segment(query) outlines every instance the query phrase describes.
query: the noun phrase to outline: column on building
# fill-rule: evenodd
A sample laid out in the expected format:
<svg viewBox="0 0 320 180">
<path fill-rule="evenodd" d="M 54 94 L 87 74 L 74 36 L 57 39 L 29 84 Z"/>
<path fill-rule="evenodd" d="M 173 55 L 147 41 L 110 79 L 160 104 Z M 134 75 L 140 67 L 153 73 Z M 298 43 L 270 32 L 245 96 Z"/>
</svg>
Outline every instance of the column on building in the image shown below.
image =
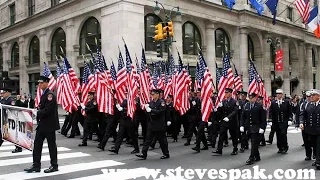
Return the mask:
<svg viewBox="0 0 320 180">
<path fill-rule="evenodd" d="M 267 40 L 270 35 L 270 34 L 264 32 L 263 37 L 263 44 L 262 42 L 263 48 L 262 52 L 263 54 L 263 65 L 262 63 L 263 71 L 263 76 L 264 84 L 267 94 L 268 95 L 272 95 L 271 80 L 271 71 L 270 66 L 271 60 L 271 56 L 270 51 L 271 53 L 270 44 L 267 43 Z"/>
<path fill-rule="evenodd" d="M 175 64 L 178 64 L 178 50 L 181 55 L 183 54 L 182 32 L 182 23 L 181 16 L 177 16 L 172 19 L 173 23 L 174 41 L 176 41 L 172 43 L 172 46 L 171 51 L 173 56 L 175 60 Z"/>
<path fill-rule="evenodd" d="M 68 58 L 68 60 L 71 66 L 74 70 L 75 72 L 78 76 L 79 78 L 80 72 L 79 74 L 79 69 L 77 65 L 77 58 L 79 55 L 79 48 L 76 46 L 75 45 L 77 44 L 76 39 L 77 39 L 76 34 L 77 31 L 74 26 L 74 20 L 72 19 L 68 19 L 66 22 L 66 54 Z"/>
<path fill-rule="evenodd" d="M 3 55 L 3 71 L 8 71 L 9 69 L 9 65 L 8 63 L 10 60 L 9 50 L 8 45 L 7 43 L 3 43 L 2 45 Z"/>
<path fill-rule="evenodd" d="M 41 75 L 42 71 L 44 65 L 44 61 L 46 63 L 48 63 L 48 60 L 45 52 L 47 51 L 47 48 L 46 29 L 41 29 L 40 31 L 40 35 L 39 39 L 40 43 L 40 73 Z"/>
<path fill-rule="evenodd" d="M 305 82 L 305 87 L 308 89 L 312 89 L 313 87 L 313 79 L 312 62 L 312 46 L 311 44 L 307 44 L 306 47 L 306 62 L 307 60 L 306 65 L 306 74 L 305 74 L 307 78 Z"/>
<path fill-rule="evenodd" d="M 240 56 L 239 60 L 240 62 L 240 67 L 242 74 L 242 80 L 244 92 L 248 90 L 249 79 L 248 72 L 249 63 L 248 54 L 248 31 L 247 27 L 241 27 L 240 30 L 240 51 L 239 50 Z"/>
<path fill-rule="evenodd" d="M 283 60 L 283 70 L 284 70 L 282 74 L 283 74 L 283 79 L 284 83 L 283 84 L 283 88 L 284 94 L 289 95 L 291 94 L 290 89 L 290 76 L 289 71 L 290 67 L 289 58 L 289 39 L 285 37 L 283 40 L 283 44 L 282 45 L 284 53 Z"/>
<path fill-rule="evenodd" d="M 101 29 L 104 31 L 101 35 L 102 51 L 105 56 L 106 54 L 106 60 L 115 59 L 118 55 L 119 51 L 118 48 L 119 46 L 121 50 L 124 57 L 124 44 L 123 40 L 125 41 L 129 50 L 132 59 L 134 59 L 135 53 L 140 60 L 142 49 L 141 44 L 144 44 L 144 5 L 139 2 L 134 3 L 121 1 L 103 8 L 101 10 Z"/>
<path fill-rule="evenodd" d="M 214 81 L 214 83 L 216 87 L 217 85 L 215 83 L 216 83 L 215 78 L 216 80 L 216 61 L 215 42 L 215 25 L 213 22 L 209 21 L 207 22 L 206 23 L 205 30 L 205 34 L 206 40 L 205 38 L 206 46 L 206 57 L 205 57 L 208 68 Z"/>
<path fill-rule="evenodd" d="M 20 37 L 19 38 L 19 80 L 20 94 L 27 93 L 29 93 L 28 79 L 29 80 L 27 72 L 26 64 L 28 60 L 29 59 L 24 57 L 28 57 L 28 55 L 27 50 L 26 52 L 27 46 L 25 40 L 23 36 L 22 36 Z"/>
<path fill-rule="evenodd" d="M 297 92 L 300 93 L 301 93 L 302 90 L 307 90 L 307 88 L 305 86 L 305 72 L 306 74 L 305 69 L 305 46 L 304 42 L 300 41 L 298 45 L 298 50 L 299 66 L 298 70 L 299 68 L 299 77 L 298 75 L 299 83 L 297 88 Z"/>
</svg>

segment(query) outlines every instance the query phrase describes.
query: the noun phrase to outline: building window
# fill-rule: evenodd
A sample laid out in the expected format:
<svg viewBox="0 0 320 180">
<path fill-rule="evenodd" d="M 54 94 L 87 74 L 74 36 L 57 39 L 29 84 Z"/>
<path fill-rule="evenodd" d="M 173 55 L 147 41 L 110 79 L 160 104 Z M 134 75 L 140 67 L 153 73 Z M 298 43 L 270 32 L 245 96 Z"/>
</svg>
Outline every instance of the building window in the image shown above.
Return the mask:
<svg viewBox="0 0 320 180">
<path fill-rule="evenodd" d="M 32 74 L 29 74 L 29 83 L 28 81 L 29 87 L 29 93 L 30 93 L 32 97 L 36 97 L 35 96 L 37 89 L 38 82 L 40 75 L 40 73 L 36 73 Z"/>
<path fill-rule="evenodd" d="M 28 0 L 28 15 L 30 16 L 34 15 L 35 11 L 35 0 Z"/>
<path fill-rule="evenodd" d="M 251 56 L 251 60 L 254 61 L 254 45 L 252 40 L 250 36 L 248 34 L 248 58 L 250 59 Z"/>
<path fill-rule="evenodd" d="M 316 89 L 316 74 L 313 74 L 313 89 Z"/>
<path fill-rule="evenodd" d="M 200 47 L 201 45 L 201 39 L 200 32 L 196 25 L 194 23 L 190 22 L 186 22 L 183 26 L 183 54 L 196 55 L 198 54 L 198 45 L 197 45 L 198 43 Z"/>
<path fill-rule="evenodd" d="M 61 47 L 63 49 L 65 56 L 66 54 L 66 35 L 63 29 L 62 28 L 58 28 L 54 33 L 52 38 L 51 47 L 51 60 L 56 60 L 56 55 L 59 59 L 59 56 L 63 55 L 61 51 Z"/>
<path fill-rule="evenodd" d="M 35 64 L 40 62 L 40 47 L 39 40 L 37 36 L 34 36 L 31 41 L 30 43 L 29 52 L 29 64 Z"/>
<path fill-rule="evenodd" d="M 13 25 L 15 22 L 16 17 L 14 16 L 16 16 L 15 9 L 15 4 L 13 4 L 9 6 L 10 12 L 10 25 Z"/>
<path fill-rule="evenodd" d="M 51 7 L 55 6 L 55 5 L 59 4 L 59 0 L 51 0 Z"/>
<path fill-rule="evenodd" d="M 287 10 L 287 18 L 291 21 L 293 21 L 293 8 L 292 7 L 288 7 Z"/>
<path fill-rule="evenodd" d="M 314 49 L 312 49 L 312 67 L 316 67 L 316 55 Z"/>
<path fill-rule="evenodd" d="M 3 51 L 1 47 L 0 48 L 0 71 L 4 70 L 3 69 Z"/>
<path fill-rule="evenodd" d="M 154 40 L 155 32 L 155 25 L 163 21 L 157 16 L 153 14 L 149 14 L 145 16 L 145 47 L 146 51 L 156 51 L 156 44 Z"/>
<path fill-rule="evenodd" d="M 17 42 L 15 43 L 14 44 L 12 48 L 11 55 L 11 65 L 12 69 L 14 67 L 18 67 L 19 65 L 19 46 Z"/>
<path fill-rule="evenodd" d="M 220 58 L 224 57 L 223 56 L 226 52 L 226 50 L 230 51 L 230 43 L 229 38 L 227 34 L 224 29 L 218 28 L 215 32 L 215 43 L 216 57 Z"/>
<path fill-rule="evenodd" d="M 97 39 L 98 45 L 100 48 L 101 46 L 101 36 L 100 25 L 97 19 L 93 17 L 89 17 L 91 18 L 87 19 L 83 26 L 81 30 L 80 39 L 80 55 L 85 54 L 89 54 L 90 52 L 87 47 L 86 45 L 87 43 L 92 51 L 92 52 L 96 52 L 97 47 L 96 42 Z"/>
</svg>

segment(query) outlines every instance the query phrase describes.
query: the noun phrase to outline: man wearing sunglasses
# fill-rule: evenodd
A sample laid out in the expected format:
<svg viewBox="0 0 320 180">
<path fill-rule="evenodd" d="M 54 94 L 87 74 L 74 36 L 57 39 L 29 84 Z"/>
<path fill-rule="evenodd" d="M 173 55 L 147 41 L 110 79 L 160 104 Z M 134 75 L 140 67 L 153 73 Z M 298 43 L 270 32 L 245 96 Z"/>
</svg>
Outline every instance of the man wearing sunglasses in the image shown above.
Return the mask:
<svg viewBox="0 0 320 180">
<path fill-rule="evenodd" d="M 152 101 L 148 104 L 145 105 L 145 108 L 148 114 L 148 127 L 146 140 L 144 144 L 142 149 L 142 153 L 138 154 L 135 155 L 138 157 L 144 159 L 146 159 L 149 146 L 150 146 L 153 139 L 156 138 L 159 142 L 163 155 L 160 159 L 166 159 L 170 157 L 169 153 L 167 140 L 166 137 L 166 124 L 165 120 L 166 102 L 161 99 L 160 98 L 160 91 L 155 89 L 151 91 Z"/>
</svg>

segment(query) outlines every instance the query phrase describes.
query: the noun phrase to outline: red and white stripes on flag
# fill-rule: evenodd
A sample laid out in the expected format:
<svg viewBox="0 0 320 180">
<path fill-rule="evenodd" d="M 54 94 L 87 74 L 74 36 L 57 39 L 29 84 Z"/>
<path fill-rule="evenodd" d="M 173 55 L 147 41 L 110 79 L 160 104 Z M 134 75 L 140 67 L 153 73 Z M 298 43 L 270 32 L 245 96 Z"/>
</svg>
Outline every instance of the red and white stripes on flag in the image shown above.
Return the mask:
<svg viewBox="0 0 320 180">
<path fill-rule="evenodd" d="M 306 24 L 307 23 L 310 16 L 310 9 L 311 11 L 310 4 L 310 0 L 296 0 L 295 3 L 295 5 L 298 11 L 301 16 L 303 21 Z"/>
<path fill-rule="evenodd" d="M 127 115 L 133 119 L 133 116 L 136 109 L 135 98 L 137 97 L 138 93 L 138 85 L 137 83 L 135 74 L 133 69 L 132 69 L 128 77 L 128 90 L 127 103 L 128 101 L 127 107 L 128 105 Z"/>
<path fill-rule="evenodd" d="M 249 86 L 248 91 L 249 95 L 253 93 L 256 94 L 258 94 L 258 88 L 256 78 L 256 74 L 255 76 L 254 70 L 253 63 L 250 62 L 249 68 L 248 72 L 249 70 Z"/>
<path fill-rule="evenodd" d="M 208 69 L 206 68 L 201 86 L 201 105 L 202 121 L 207 122 L 208 122 L 210 114 L 211 114 L 213 107 L 214 107 L 213 102 L 211 97 L 213 93 L 213 87 L 214 87 L 211 80 L 211 76 Z"/>
<path fill-rule="evenodd" d="M 121 52 L 119 52 L 118 64 L 118 68 L 116 84 L 116 96 L 118 103 L 122 103 L 126 98 L 127 84 L 127 77 L 126 68 L 124 64 Z"/>
</svg>

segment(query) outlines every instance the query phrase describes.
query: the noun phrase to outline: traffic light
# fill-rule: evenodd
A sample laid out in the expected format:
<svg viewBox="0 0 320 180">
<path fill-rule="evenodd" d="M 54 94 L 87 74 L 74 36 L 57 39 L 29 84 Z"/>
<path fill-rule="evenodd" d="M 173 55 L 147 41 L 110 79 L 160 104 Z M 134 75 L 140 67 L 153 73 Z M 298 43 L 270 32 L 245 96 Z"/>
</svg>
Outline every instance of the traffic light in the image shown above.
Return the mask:
<svg viewBox="0 0 320 180">
<path fill-rule="evenodd" d="M 155 28 L 156 29 L 155 32 L 154 40 L 157 41 L 164 39 L 163 38 L 163 31 L 162 24 L 160 23 L 156 25 Z"/>
<path fill-rule="evenodd" d="M 162 58 L 163 56 L 162 48 L 161 43 L 161 42 L 156 45 L 157 57 L 158 57 Z"/>
<path fill-rule="evenodd" d="M 170 20 L 167 24 L 167 30 L 170 37 L 173 37 L 174 36 L 173 27 L 173 22 L 171 21 Z"/>
<path fill-rule="evenodd" d="M 168 23 L 164 23 L 163 32 L 163 38 L 166 39 L 167 38 L 169 34 L 168 27 Z"/>
</svg>

